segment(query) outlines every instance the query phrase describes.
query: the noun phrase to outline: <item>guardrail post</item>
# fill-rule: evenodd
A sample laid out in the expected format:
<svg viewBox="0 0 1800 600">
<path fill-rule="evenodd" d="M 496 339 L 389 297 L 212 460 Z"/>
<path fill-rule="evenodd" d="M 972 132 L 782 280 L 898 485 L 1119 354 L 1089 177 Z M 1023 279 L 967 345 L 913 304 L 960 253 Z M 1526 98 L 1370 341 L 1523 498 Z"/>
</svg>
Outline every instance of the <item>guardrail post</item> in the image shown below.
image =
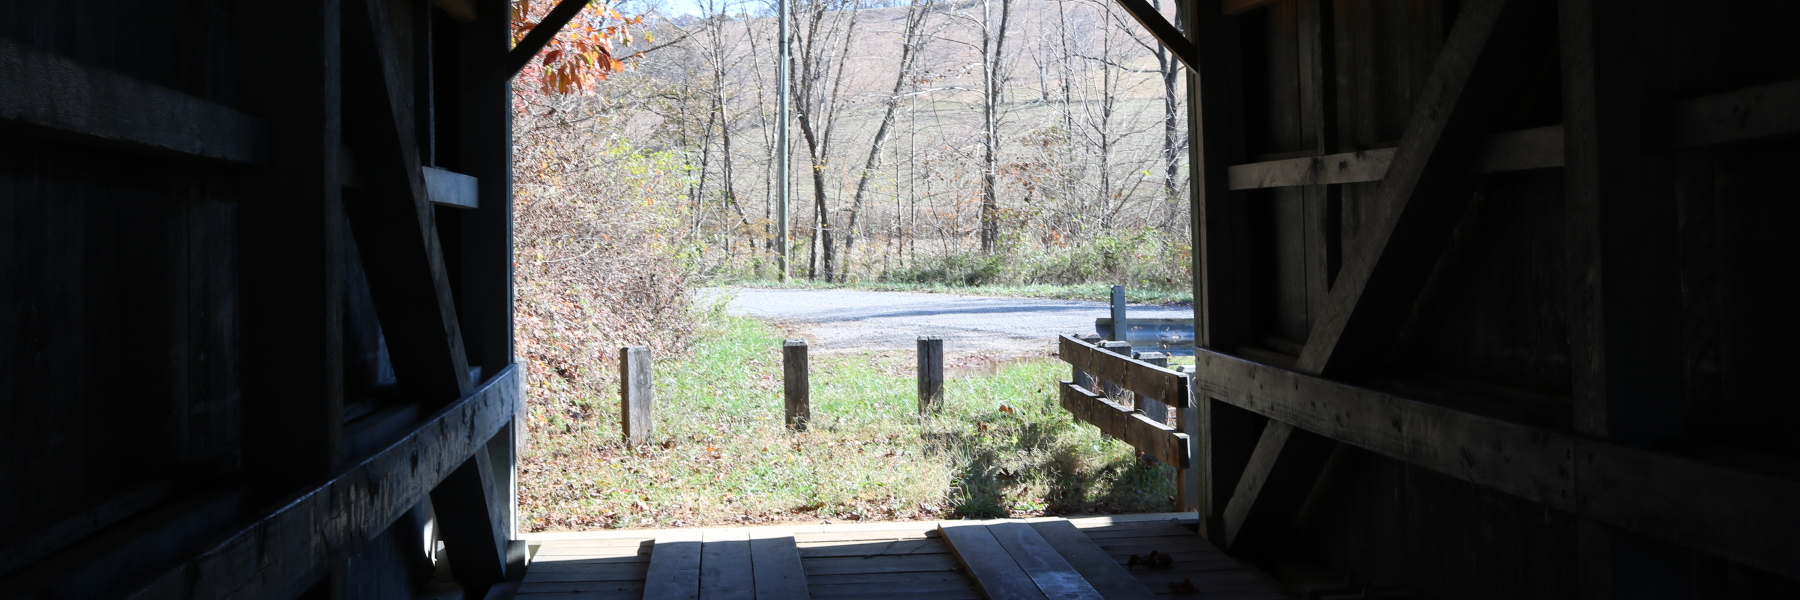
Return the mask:
<svg viewBox="0 0 1800 600">
<path fill-rule="evenodd" d="M 1102 350 L 1128 358 L 1132 356 L 1131 344 L 1124 341 L 1116 340 L 1104 342 L 1096 345 Z M 1105 381 L 1104 386 L 1104 391 L 1098 390 L 1092 390 L 1100 393 L 1104 393 L 1107 397 L 1116 400 L 1122 399 L 1123 394 L 1128 391 L 1111 381 Z M 1115 323 L 1115 335 L 1119 329 Z"/>
<path fill-rule="evenodd" d="M 810 392 L 808 356 L 808 343 L 801 339 L 784 340 L 783 352 L 785 421 L 788 427 L 801 431 L 805 430 L 810 417 Z"/>
<path fill-rule="evenodd" d="M 1144 413 L 1147 417 L 1160 423 L 1167 423 L 1169 419 L 1169 406 L 1158 400 L 1141 397 L 1135 399 L 1135 408 Z M 1134 354 L 1134 358 L 1159 367 L 1168 367 L 1168 354 L 1161 352 L 1142 352 Z"/>
<path fill-rule="evenodd" d="M 1117 341 L 1129 342 L 1128 334 L 1129 330 L 1127 318 L 1126 301 L 1126 286 L 1118 285 L 1111 288 L 1111 316 L 1113 320 L 1113 339 Z"/>
<path fill-rule="evenodd" d="M 620 360 L 621 414 L 622 438 L 628 445 L 650 442 L 653 435 L 653 411 L 654 395 L 652 373 L 652 357 L 650 348 L 646 346 L 622 347 L 619 352 Z"/>
<path fill-rule="evenodd" d="M 943 369 L 943 339 L 933 336 L 920 336 L 917 341 L 917 362 L 918 408 L 921 415 L 927 414 L 935 410 L 942 399 L 944 378 Z"/>
<path fill-rule="evenodd" d="M 1071 381 L 1076 385 L 1090 391 L 1096 391 L 1097 381 L 1089 374 L 1078 367 L 1072 366 L 1072 374 Z M 1103 337 L 1096 333 L 1091 334 L 1076 336 L 1077 338 L 1091 345 L 1097 345 L 1103 341 Z"/>
</svg>

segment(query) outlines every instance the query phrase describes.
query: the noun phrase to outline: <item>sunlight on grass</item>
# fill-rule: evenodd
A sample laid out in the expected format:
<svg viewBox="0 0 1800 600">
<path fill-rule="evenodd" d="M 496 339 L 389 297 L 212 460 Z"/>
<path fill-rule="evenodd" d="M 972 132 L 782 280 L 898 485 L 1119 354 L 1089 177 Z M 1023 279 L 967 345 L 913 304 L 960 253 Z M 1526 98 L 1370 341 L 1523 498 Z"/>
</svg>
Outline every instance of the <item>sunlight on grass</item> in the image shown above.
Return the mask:
<svg viewBox="0 0 1800 600">
<path fill-rule="evenodd" d="M 531 419 L 549 421 L 542 431 L 560 432 L 532 439 L 520 467 L 521 503 L 527 528 L 533 531 L 619 527 L 660 527 L 762 523 L 792 520 L 899 520 L 1172 510 L 1173 469 L 1141 463 L 1124 444 L 1102 437 L 1094 427 L 1076 423 L 1054 402 L 1055 380 L 1067 376 L 1067 366 L 1050 358 L 1007 364 L 992 375 L 948 377 L 942 410 L 928 419 L 917 416 L 912 352 L 812 355 L 813 421 L 806 432 L 789 432 L 782 424 L 780 332 L 761 321 L 714 312 L 705 317 L 688 354 L 656 361 L 656 434 L 654 443 L 629 449 L 620 442 L 616 397 L 596 398 L 582 420 L 532 413 Z"/>
</svg>

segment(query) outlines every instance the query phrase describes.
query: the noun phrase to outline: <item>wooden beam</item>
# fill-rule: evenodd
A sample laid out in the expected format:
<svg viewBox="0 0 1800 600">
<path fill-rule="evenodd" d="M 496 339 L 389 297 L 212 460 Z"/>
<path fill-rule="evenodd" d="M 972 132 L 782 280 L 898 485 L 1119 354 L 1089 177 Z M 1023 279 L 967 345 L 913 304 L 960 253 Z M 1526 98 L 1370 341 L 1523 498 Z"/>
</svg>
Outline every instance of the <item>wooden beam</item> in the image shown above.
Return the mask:
<svg viewBox="0 0 1800 600">
<path fill-rule="evenodd" d="M 472 386 L 455 305 L 436 224 L 435 209 L 429 199 L 415 141 L 412 109 L 405 101 L 405 85 L 384 6 L 368 0 L 352 0 L 345 4 L 346 30 L 343 41 L 348 61 L 357 65 L 346 69 L 347 92 L 345 138 L 357 150 L 358 170 L 364 184 L 345 204 L 365 267 L 398 378 L 406 394 L 435 405 L 460 396 Z"/>
<path fill-rule="evenodd" d="M 1047 598 L 1071 600 L 1104 600 L 1103 596 L 1046 540 L 1029 524 L 1015 521 L 992 524 L 987 526 L 988 531 L 1006 552 L 1026 573 Z"/>
<path fill-rule="evenodd" d="M 1245 13 L 1273 3 L 1276 0 L 1223 0 L 1220 13 L 1226 15 L 1235 15 Z"/>
<path fill-rule="evenodd" d="M 1126 568 L 1122 566 L 1091 538 L 1065 519 L 1029 522 L 1031 527 L 1095 589 L 1109 600 L 1156 600 L 1156 596 Z"/>
<path fill-rule="evenodd" d="M 1190 468 L 1192 461 L 1188 453 L 1189 437 L 1175 428 L 1156 421 L 1071 382 L 1060 382 L 1060 405 L 1078 419 L 1099 427 L 1103 433 L 1128 444 L 1157 460 L 1182 468 Z"/>
<path fill-rule="evenodd" d="M 509 77 L 515 75 L 527 65 L 545 45 L 555 37 L 568 22 L 589 4 L 590 0 L 561 0 L 507 55 L 507 66 Z"/>
<path fill-rule="evenodd" d="M 434 167 L 422 167 L 422 174 L 428 198 L 436 205 L 467 209 L 478 209 L 478 180 L 473 177 Z"/>
<path fill-rule="evenodd" d="M 809 592 L 801 558 L 792 531 L 780 528 L 766 527 L 756 527 L 749 530 L 750 545 L 756 600 L 809 600 Z"/>
<path fill-rule="evenodd" d="M 703 543 L 701 530 L 667 530 L 656 536 L 645 578 L 642 597 L 646 600 L 697 600 L 699 596 Z"/>
<path fill-rule="evenodd" d="M 213 160 L 242 165 L 266 164 L 268 130 L 263 121 L 232 108 L 8 40 L 0 38 L 0 122 L 70 140 L 176 157 Z"/>
<path fill-rule="evenodd" d="M 1654 108 L 1646 117 L 1646 140 L 1652 148 L 1675 150 L 1763 139 L 1800 133 L 1800 79 L 1783 82 L 1747 88 L 1732 92 L 1694 98 Z"/>
<path fill-rule="evenodd" d="M 1187 67 L 1191 70 L 1198 60 L 1194 44 L 1183 36 L 1182 32 L 1172 24 L 1145 0 L 1115 0 L 1156 39 Z"/>
<path fill-rule="evenodd" d="M 241 170 L 236 185 L 257 200 L 238 204 L 238 238 L 241 251 L 240 347 L 242 412 L 239 418 L 244 471 L 253 477 L 266 500 L 326 478 L 340 468 L 345 457 L 344 418 L 344 344 L 348 239 L 339 166 L 342 148 L 342 58 L 339 43 L 342 21 L 335 5 L 292 6 L 262 2 L 237 3 L 233 22 L 240 31 L 259 31 L 255 39 L 239 39 L 234 49 L 237 58 L 262 67 L 237 73 L 237 103 L 245 110 L 268 116 L 269 134 L 282 142 L 269 147 L 268 167 Z"/>
<path fill-rule="evenodd" d="M 1476 0 L 1465 4 L 1415 105 L 1413 115 L 1374 203 L 1385 211 L 1345 254 L 1345 260 L 1325 313 L 1316 319 L 1296 368 L 1313 374 L 1352 372 L 1385 355 L 1385 348 L 1398 331 L 1473 195 L 1472 180 L 1467 174 L 1483 137 L 1514 108 L 1523 91 L 1516 83 L 1536 65 L 1532 32 L 1550 27 L 1545 21 L 1553 14 L 1534 0 Z"/>
<path fill-rule="evenodd" d="M 185 560 L 127 597 L 145 599 L 293 598 L 319 579 L 338 558 L 355 554 L 365 541 L 384 530 L 486 443 L 518 410 L 521 387 L 517 367 L 509 366 L 467 395 L 431 415 L 407 436 L 319 485 L 290 496 L 240 530 L 215 538 L 222 541 L 196 556 Z M 347 510 L 346 502 L 355 504 L 356 510 Z"/>
<path fill-rule="evenodd" d="M 477 18 L 477 12 L 474 0 L 432 0 L 432 3 L 444 11 L 457 21 L 465 23 L 475 22 Z"/>
<path fill-rule="evenodd" d="M 1312 185 L 1354 183 L 1383 180 L 1399 148 L 1383 148 L 1371 150 L 1269 161 L 1231 166 L 1228 173 L 1231 189 L 1240 190 Z M 1563 126 L 1555 125 L 1491 135 L 1484 139 L 1471 162 L 1468 172 L 1478 174 L 1560 167 L 1564 165 Z"/>
<path fill-rule="evenodd" d="M 964 525 L 940 523 L 937 531 L 985 597 L 991 600 L 1046 600 L 1047 597 L 1030 576 L 1006 550 L 986 526 L 974 524 Z"/>
<path fill-rule="evenodd" d="M 1059 337 L 1059 355 L 1062 360 L 1098 379 L 1131 391 L 1138 395 L 1176 407 L 1187 406 L 1190 401 L 1187 377 L 1179 372 L 1105 350 L 1066 334 Z"/>
<path fill-rule="evenodd" d="M 1800 516 L 1790 508 L 1800 502 L 1800 481 L 1471 414 L 1203 350 L 1196 357 L 1197 392 L 1293 426 L 1388 457 L 1619 528 L 1749 564 L 1786 577 L 1800 578 L 1800 547 L 1791 542 L 1800 538 Z"/>
<path fill-rule="evenodd" d="M 454 164 L 457 172 L 476 178 L 478 205 L 473 209 L 453 212 L 460 239 L 446 240 L 446 244 L 459 247 L 460 295 L 456 298 L 463 317 L 461 325 L 467 361 L 493 372 L 514 361 L 514 305 L 512 167 L 511 101 L 510 72 L 505 66 L 511 42 L 510 4 L 501 2 L 477 2 L 477 21 L 456 30 L 454 52 L 445 51 L 434 63 L 441 76 L 454 75 L 456 97 L 457 113 L 437 112 L 441 164 Z"/>
<path fill-rule="evenodd" d="M 1317 481 L 1337 444 L 1331 439 L 1276 421 L 1270 421 L 1265 428 L 1233 495 L 1223 514 L 1226 549 L 1234 552 L 1272 540 L 1292 523 Z"/>
<path fill-rule="evenodd" d="M 433 508 L 452 569 L 458 582 L 468 589 L 483 590 L 507 579 L 507 546 L 510 540 L 502 519 L 504 510 L 495 504 L 497 483 L 487 452 L 483 449 L 475 452 L 430 492 Z"/>
</svg>

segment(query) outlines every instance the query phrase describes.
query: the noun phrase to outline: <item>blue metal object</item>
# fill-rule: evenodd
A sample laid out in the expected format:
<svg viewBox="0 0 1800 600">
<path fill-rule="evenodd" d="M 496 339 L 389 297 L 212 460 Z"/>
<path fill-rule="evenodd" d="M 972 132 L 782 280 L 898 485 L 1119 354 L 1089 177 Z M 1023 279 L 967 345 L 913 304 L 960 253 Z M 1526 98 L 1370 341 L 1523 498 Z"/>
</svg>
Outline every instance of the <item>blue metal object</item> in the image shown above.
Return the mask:
<svg viewBox="0 0 1800 600">
<path fill-rule="evenodd" d="M 1194 319 L 1129 319 L 1127 324 L 1125 341 L 1130 343 L 1134 351 L 1159 351 L 1178 356 L 1193 356 L 1195 344 Z M 1114 336 L 1113 318 L 1096 318 L 1095 330 L 1102 338 L 1110 340 L 1120 339 Z"/>
</svg>

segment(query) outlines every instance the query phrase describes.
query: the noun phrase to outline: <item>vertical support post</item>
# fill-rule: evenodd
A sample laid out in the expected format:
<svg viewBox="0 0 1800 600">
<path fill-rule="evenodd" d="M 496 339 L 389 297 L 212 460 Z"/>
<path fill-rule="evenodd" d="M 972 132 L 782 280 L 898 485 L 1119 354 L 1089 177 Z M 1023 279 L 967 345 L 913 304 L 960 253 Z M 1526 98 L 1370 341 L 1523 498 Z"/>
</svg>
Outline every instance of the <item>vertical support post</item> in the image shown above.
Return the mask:
<svg viewBox="0 0 1800 600">
<path fill-rule="evenodd" d="M 1127 322 L 1126 299 L 1125 286 L 1117 285 L 1111 287 L 1111 298 L 1110 307 L 1113 326 L 1113 340 L 1124 342 L 1129 342 L 1128 337 L 1129 327 Z"/>
<path fill-rule="evenodd" d="M 802 339 L 784 340 L 783 350 L 784 396 L 786 426 L 797 430 L 805 430 L 810 417 L 810 392 L 808 354 L 808 343 Z"/>
<path fill-rule="evenodd" d="M 620 360 L 621 412 L 623 442 L 632 445 L 650 442 L 654 434 L 653 417 L 654 393 L 652 373 L 652 356 L 650 348 L 646 346 L 622 347 L 619 352 Z"/>
<path fill-rule="evenodd" d="M 1099 349 L 1118 355 L 1128 357 L 1132 356 L 1132 350 L 1129 342 L 1119 341 L 1107 341 L 1098 345 Z M 1107 380 L 1104 384 L 1104 392 L 1106 396 L 1116 401 L 1122 400 L 1124 395 L 1128 391 Z"/>
<path fill-rule="evenodd" d="M 1194 511 L 1201 517 L 1205 516 L 1202 496 L 1204 471 L 1199 460 L 1193 460 L 1188 468 L 1180 468 L 1177 473 L 1177 506 L 1179 511 Z M 1176 413 L 1178 429 L 1188 436 L 1188 456 L 1198 459 L 1201 441 L 1200 412 L 1195 401 L 1200 397 L 1192 382 L 1192 368 L 1185 368 L 1181 370 L 1186 374 L 1190 381 L 1188 386 L 1189 396 L 1185 405 L 1177 407 Z"/>
<path fill-rule="evenodd" d="M 928 414 L 934 411 L 942 400 L 944 379 L 943 368 L 943 338 L 932 336 L 920 336 L 917 341 L 917 376 L 919 411 L 921 415 Z"/>
<path fill-rule="evenodd" d="M 1247 289 L 1247 211 L 1242 193 L 1229 190 L 1227 167 L 1245 161 L 1240 125 L 1241 107 L 1237 47 L 1239 43 L 1236 18 L 1225 16 L 1221 0 L 1197 0 L 1179 3 L 1184 34 L 1194 43 L 1199 65 L 1187 71 L 1190 154 L 1191 231 L 1194 251 L 1194 291 L 1197 347 L 1233 352 L 1247 340 L 1249 317 Z M 1198 501 L 1203 533 L 1216 542 L 1223 542 L 1222 512 L 1250 455 L 1243 443 L 1246 437 L 1252 445 L 1260 434 L 1255 421 L 1239 410 L 1196 391 L 1195 426 L 1202 435 L 1194 435 L 1201 488 Z"/>
<path fill-rule="evenodd" d="M 1685 436 L 1683 414 L 1681 302 L 1675 187 L 1666 177 L 1674 171 L 1670 156 L 1647 153 L 1642 136 L 1642 114 L 1667 67 L 1653 62 L 1664 54 L 1643 42 L 1666 30 L 1668 3 L 1656 0 L 1559 0 L 1566 161 L 1564 179 L 1569 249 L 1571 386 L 1575 429 L 1581 434 L 1621 444 L 1647 446 L 1660 439 Z M 1691 550 L 1577 517 L 1577 573 L 1579 596 L 1589 600 L 1694 598 Z"/>
<path fill-rule="evenodd" d="M 1136 401 L 1135 408 L 1147 417 L 1160 423 L 1167 423 L 1169 416 L 1169 406 L 1159 400 L 1139 397 Z M 1142 352 L 1133 354 L 1134 358 L 1150 364 L 1166 368 L 1168 364 L 1168 354 L 1161 352 Z"/>
<path fill-rule="evenodd" d="M 242 264 L 257 266 L 243 270 L 241 316 L 242 464 L 264 494 L 287 494 L 292 484 L 322 479 L 339 466 L 343 456 L 343 320 L 346 229 L 339 172 L 342 124 L 341 4 L 335 0 L 294 7 L 254 1 L 237 2 L 235 11 L 240 29 L 258 31 L 255 41 L 238 47 L 237 55 L 260 67 L 239 73 L 238 108 L 267 119 L 270 140 L 268 167 L 241 170 L 239 189 L 255 190 L 259 200 L 238 205 Z"/>
<path fill-rule="evenodd" d="M 1072 365 L 1071 381 L 1076 385 L 1090 391 L 1098 392 L 1096 379 L 1086 372 Z M 1079 339 L 1089 344 L 1097 345 L 1104 340 L 1098 333 L 1079 336 Z"/>
</svg>

